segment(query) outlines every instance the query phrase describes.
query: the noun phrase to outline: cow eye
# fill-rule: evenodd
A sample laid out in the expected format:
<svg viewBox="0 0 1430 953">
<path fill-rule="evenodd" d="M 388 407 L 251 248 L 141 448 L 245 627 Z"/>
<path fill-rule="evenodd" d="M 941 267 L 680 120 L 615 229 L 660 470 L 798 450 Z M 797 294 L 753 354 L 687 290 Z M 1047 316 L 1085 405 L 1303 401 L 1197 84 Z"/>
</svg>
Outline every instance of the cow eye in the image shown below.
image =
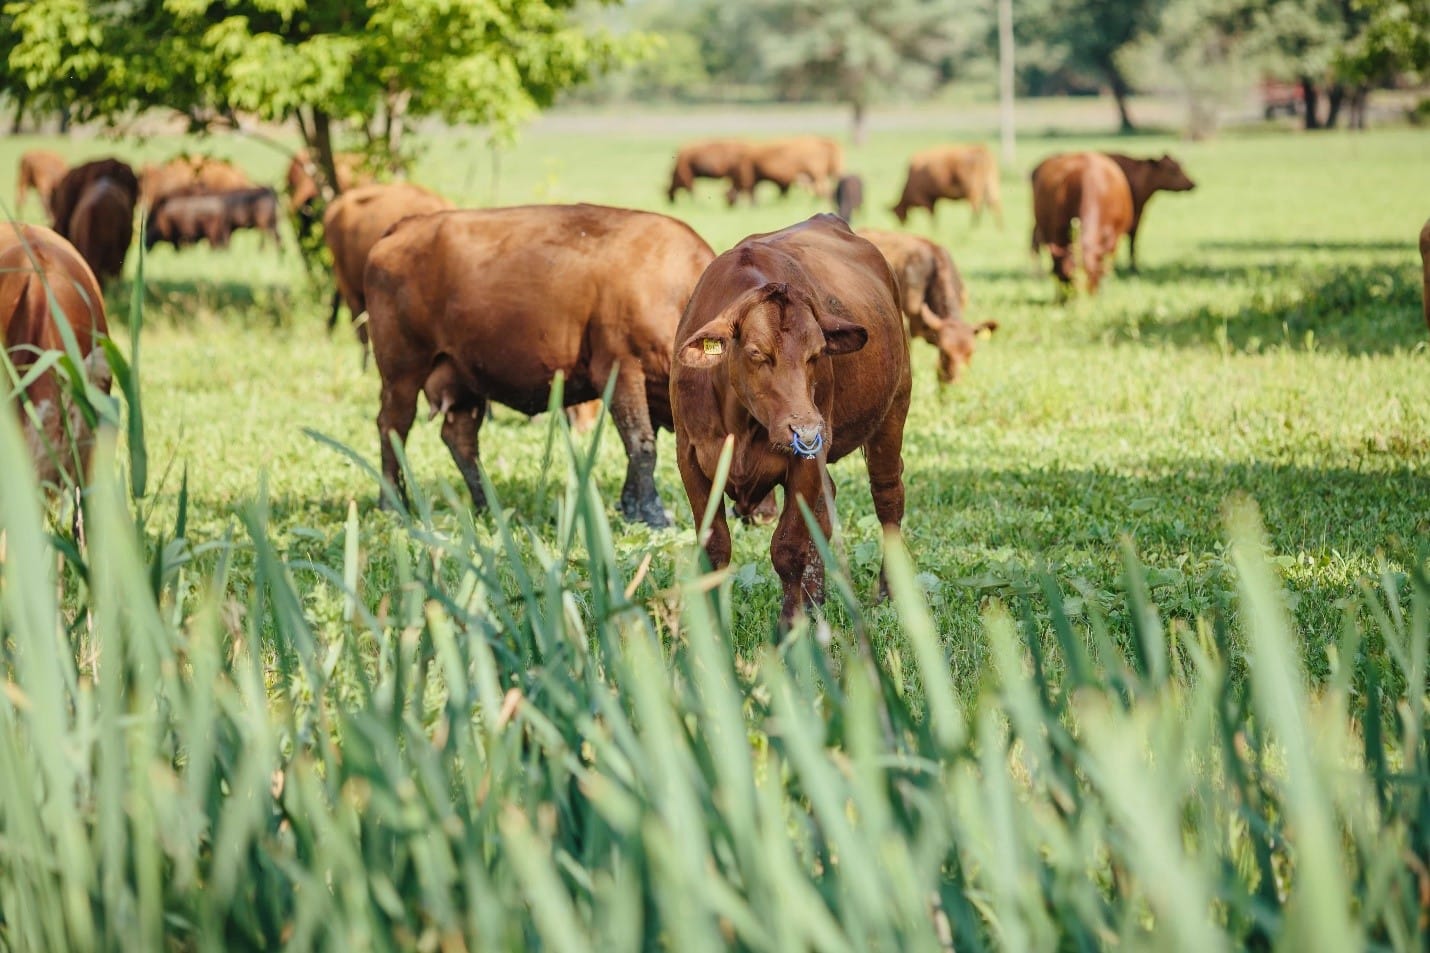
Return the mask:
<svg viewBox="0 0 1430 953">
<path fill-rule="evenodd" d="M 753 347 L 747 348 L 746 352 L 747 356 L 751 363 L 758 364 L 763 364 L 768 362 L 767 356 L 761 351 Z"/>
</svg>

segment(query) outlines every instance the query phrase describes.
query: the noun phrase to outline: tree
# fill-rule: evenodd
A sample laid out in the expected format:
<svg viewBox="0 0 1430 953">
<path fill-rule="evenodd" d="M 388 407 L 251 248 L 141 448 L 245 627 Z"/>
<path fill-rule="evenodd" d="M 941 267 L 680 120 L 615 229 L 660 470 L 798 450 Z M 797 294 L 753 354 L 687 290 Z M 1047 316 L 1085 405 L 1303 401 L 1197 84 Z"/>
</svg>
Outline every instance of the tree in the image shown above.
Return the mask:
<svg viewBox="0 0 1430 953">
<path fill-rule="evenodd" d="M 1255 17 L 1254 0 L 1167 0 L 1155 27 L 1126 52 L 1125 59 L 1133 74 L 1150 83 L 1169 83 L 1183 95 L 1187 109 L 1186 132 L 1193 138 L 1203 138 L 1216 132 L 1222 108 L 1239 100 L 1254 81 L 1258 60 L 1249 50 L 1248 35 Z"/>
<path fill-rule="evenodd" d="M 1116 102 L 1121 130 L 1126 133 L 1136 129 L 1127 102 L 1131 87 L 1118 60 L 1122 51 L 1155 29 L 1162 4 L 1157 0 L 1047 0 L 1031 4 L 1026 12 L 1019 6 L 1018 37 L 1045 44 L 1051 53 L 1066 66 L 1093 72 L 1105 81 Z"/>
<path fill-rule="evenodd" d="M 79 0 L 17 0 L 4 8 L 15 20 L 9 66 L 28 92 L 73 103 L 78 118 L 114 122 L 148 108 L 169 108 L 186 115 L 194 127 L 240 126 L 243 115 L 296 123 L 330 187 L 336 187 L 332 138 L 344 128 L 362 135 L 373 153 L 400 164 L 403 132 L 417 116 L 509 128 L 619 56 L 620 45 L 603 34 L 581 30 L 567 20 L 576 0 L 160 0 L 100 4 Z"/>
<path fill-rule="evenodd" d="M 854 143 L 863 142 L 866 109 L 874 100 L 893 91 L 926 92 L 939 83 L 941 62 L 957 53 L 961 42 L 979 32 L 963 18 L 951 16 L 947 4 L 933 0 L 759 0 L 751 6 L 761 27 L 757 47 L 762 70 L 772 79 L 779 95 L 789 98 L 829 98 L 852 106 Z"/>
</svg>

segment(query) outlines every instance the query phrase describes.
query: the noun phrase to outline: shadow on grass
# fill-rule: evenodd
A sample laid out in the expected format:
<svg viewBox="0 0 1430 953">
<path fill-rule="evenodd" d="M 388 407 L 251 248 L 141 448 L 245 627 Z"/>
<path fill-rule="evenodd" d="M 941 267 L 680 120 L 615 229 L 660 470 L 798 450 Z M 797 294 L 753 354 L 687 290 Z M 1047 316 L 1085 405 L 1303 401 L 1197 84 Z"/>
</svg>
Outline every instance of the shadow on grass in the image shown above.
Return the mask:
<svg viewBox="0 0 1430 953">
<path fill-rule="evenodd" d="M 1407 268 L 1386 264 L 1295 265 L 1283 262 L 1251 262 L 1233 267 L 1181 262 L 1144 268 L 1139 276 L 1126 276 L 1126 281 L 1173 286 L 1197 282 L 1213 282 L 1245 289 L 1240 305 L 1200 307 L 1168 318 L 1141 318 L 1116 331 L 1114 339 L 1183 347 L 1219 346 L 1238 351 L 1254 351 L 1274 342 L 1356 355 L 1392 353 L 1416 347 L 1425 341 L 1419 275 Z"/>
<path fill-rule="evenodd" d="M 232 279 L 171 279 L 146 276 L 143 296 L 145 323 L 173 327 L 191 326 L 207 316 L 217 316 L 227 323 L 256 330 L 312 322 L 320 327 L 326 324 L 327 306 L 320 300 L 318 291 L 283 274 L 275 274 L 251 281 Z M 127 279 L 106 289 L 106 304 L 112 323 L 127 324 L 134 283 Z"/>
<path fill-rule="evenodd" d="M 1258 239 L 1224 239 L 1200 242 L 1199 247 L 1206 250 L 1244 252 L 1298 252 L 1317 251 L 1340 252 L 1409 252 L 1415 248 L 1414 235 L 1402 241 L 1365 241 L 1319 240 L 1310 239 L 1285 241 Z"/>
</svg>

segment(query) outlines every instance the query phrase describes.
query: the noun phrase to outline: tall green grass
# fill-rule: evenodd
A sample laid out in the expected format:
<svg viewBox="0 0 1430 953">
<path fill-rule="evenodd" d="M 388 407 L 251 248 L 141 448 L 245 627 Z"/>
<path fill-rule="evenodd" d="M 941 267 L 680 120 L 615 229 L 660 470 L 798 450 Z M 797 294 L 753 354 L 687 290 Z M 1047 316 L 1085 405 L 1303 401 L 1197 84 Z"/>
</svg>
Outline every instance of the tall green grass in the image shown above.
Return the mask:
<svg viewBox="0 0 1430 953">
<path fill-rule="evenodd" d="M 116 431 L 143 432 L 135 374 L 123 410 L 102 426 L 82 550 L 46 532 L 41 498 L 23 466 L 0 466 L 0 948 L 16 950 L 645 950 L 686 950 L 1423 949 L 1430 934 L 1430 748 L 1425 703 L 1430 584 L 1422 566 L 1365 583 L 1332 647 L 1329 679 L 1312 691 L 1251 503 L 1232 503 L 1225 519 L 1234 592 L 1194 629 L 1164 625 L 1136 556 L 1127 552 L 1120 611 L 1132 619 L 1132 641 L 1119 645 L 1095 599 L 1074 614 L 1055 574 L 988 606 L 982 622 L 993 669 L 968 704 L 902 544 L 884 547 L 901 640 L 876 651 L 848 577 L 836 567 L 830 588 L 848 624 L 801 626 L 786 640 L 739 656 L 731 649 L 736 583 L 686 553 L 669 590 L 642 589 L 649 564 L 616 546 L 593 470 L 600 439 L 581 449 L 551 414 L 541 503 L 525 522 L 494 504 L 489 517 L 437 520 L 417 481 L 412 509 L 386 534 L 365 536 L 351 507 L 338 561 L 289 560 L 273 535 L 261 489 L 203 564 L 194 562 L 182 515 L 165 532 L 150 524 L 132 456 L 120 467 Z M 383 594 L 359 592 L 375 547 L 395 570 Z M 0 414 L 0 460 L 23 450 L 9 413 Z M 314 578 L 344 595 L 330 607 L 305 598 Z"/>
</svg>

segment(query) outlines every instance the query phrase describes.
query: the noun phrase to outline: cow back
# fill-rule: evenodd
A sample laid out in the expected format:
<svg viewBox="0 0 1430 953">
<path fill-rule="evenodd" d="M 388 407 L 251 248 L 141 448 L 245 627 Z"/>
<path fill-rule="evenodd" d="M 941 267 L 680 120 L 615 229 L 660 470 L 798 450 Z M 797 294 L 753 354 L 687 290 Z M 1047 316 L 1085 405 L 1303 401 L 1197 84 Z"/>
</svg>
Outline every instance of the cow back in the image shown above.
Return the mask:
<svg viewBox="0 0 1430 953">
<path fill-rule="evenodd" d="M 70 238 L 77 250 L 101 280 L 119 277 L 133 236 L 134 193 L 106 177 L 95 180 L 85 189 L 70 219 Z"/>
<path fill-rule="evenodd" d="M 566 374 L 568 405 L 599 395 L 611 364 L 638 360 L 646 377 L 652 420 L 670 427 L 667 388 L 676 322 L 701 272 L 715 254 L 686 224 L 660 214 L 590 205 L 556 205 L 442 212 L 408 218 L 395 225 L 371 250 L 363 278 L 374 358 L 385 382 L 409 375 L 424 377 L 439 355 L 454 363 L 472 389 L 522 411 L 543 411 L 555 372 Z"/>
</svg>

